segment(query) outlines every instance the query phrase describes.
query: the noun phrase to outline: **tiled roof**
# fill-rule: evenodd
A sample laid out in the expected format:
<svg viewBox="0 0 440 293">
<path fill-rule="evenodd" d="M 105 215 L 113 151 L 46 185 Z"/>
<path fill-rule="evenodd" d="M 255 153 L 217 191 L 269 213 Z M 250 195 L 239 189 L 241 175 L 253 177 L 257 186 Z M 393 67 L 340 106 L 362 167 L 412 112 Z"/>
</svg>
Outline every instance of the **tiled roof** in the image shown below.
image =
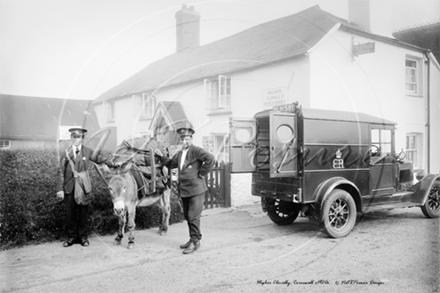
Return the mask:
<svg viewBox="0 0 440 293">
<path fill-rule="evenodd" d="M 195 80 L 217 76 L 264 65 L 270 63 L 276 62 L 303 54 L 316 45 L 335 25 L 340 24 L 342 29 L 396 45 L 410 48 L 416 50 L 423 51 L 423 49 L 392 38 L 376 35 L 365 31 L 344 19 L 337 17 L 323 10 L 317 5 L 298 13 L 261 24 L 231 36 L 206 45 L 178 52 L 152 63 L 137 73 L 105 92 L 93 101 L 94 104 L 124 96 L 144 92 L 150 92 L 158 90 L 163 87 L 171 86 Z"/>
<path fill-rule="evenodd" d="M 99 96 L 93 103 L 99 102 L 125 95 L 154 90 L 164 86 L 168 86 L 186 82 L 204 77 L 215 76 L 258 66 L 303 54 L 317 43 L 336 24 L 345 21 L 322 10 L 317 5 L 302 12 L 261 24 L 231 36 L 206 45 L 178 52 L 153 63 L 126 80 Z"/>
<path fill-rule="evenodd" d="M 65 100 L 61 99 L 40 97 L 20 96 L 0 94 L 0 137 L 4 139 L 57 139 L 57 134 L 58 126 L 85 126 L 89 131 L 94 131 L 100 129 L 94 112 L 89 115 L 84 115 L 91 101 L 87 100 L 66 100 L 63 112 L 62 108 Z"/>
</svg>

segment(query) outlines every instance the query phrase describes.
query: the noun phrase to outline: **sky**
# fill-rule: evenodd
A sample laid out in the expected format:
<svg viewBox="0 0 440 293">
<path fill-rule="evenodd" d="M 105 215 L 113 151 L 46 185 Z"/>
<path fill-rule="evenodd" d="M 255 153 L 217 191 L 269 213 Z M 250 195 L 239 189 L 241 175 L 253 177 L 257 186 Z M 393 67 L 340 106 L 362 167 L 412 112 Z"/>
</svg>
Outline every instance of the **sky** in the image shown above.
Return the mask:
<svg viewBox="0 0 440 293">
<path fill-rule="evenodd" d="M 175 52 L 176 47 L 175 24 L 175 13 L 185 4 L 192 6 L 201 14 L 200 27 L 200 41 L 202 45 L 221 39 L 262 23 L 296 13 L 318 4 L 322 9 L 344 19 L 348 19 L 348 0 L 272 0 L 222 1 L 118 0 L 56 0 L 51 1 L 33 0 L 0 0 L 0 93 L 4 94 L 43 97 L 83 99 L 94 99 L 107 90 L 128 78 L 151 63 Z M 402 28 L 440 20 L 440 0 L 370 0 L 371 32 L 392 38 L 392 32 Z"/>
</svg>

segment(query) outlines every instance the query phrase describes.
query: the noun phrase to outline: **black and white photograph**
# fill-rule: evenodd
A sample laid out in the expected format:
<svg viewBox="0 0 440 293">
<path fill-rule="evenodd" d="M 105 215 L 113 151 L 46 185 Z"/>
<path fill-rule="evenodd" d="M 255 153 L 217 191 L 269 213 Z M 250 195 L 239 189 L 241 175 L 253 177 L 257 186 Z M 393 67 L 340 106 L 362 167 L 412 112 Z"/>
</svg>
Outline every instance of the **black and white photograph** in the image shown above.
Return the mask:
<svg viewBox="0 0 440 293">
<path fill-rule="evenodd" d="M 289 292 L 359 292 L 440 293 L 440 57 L 440 0 L 209 0 L 191 1 L 161 0 L 0 0 L 0 292 L 11 293 L 57 292 L 180 292 L 184 293 Z"/>
</svg>

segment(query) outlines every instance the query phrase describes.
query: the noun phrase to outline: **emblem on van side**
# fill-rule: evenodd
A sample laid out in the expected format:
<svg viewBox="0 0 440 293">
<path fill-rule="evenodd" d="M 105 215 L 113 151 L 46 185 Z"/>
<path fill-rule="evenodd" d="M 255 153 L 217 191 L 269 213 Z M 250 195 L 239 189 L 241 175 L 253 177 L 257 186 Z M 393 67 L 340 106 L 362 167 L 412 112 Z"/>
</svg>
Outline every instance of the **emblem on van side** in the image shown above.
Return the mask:
<svg viewBox="0 0 440 293">
<path fill-rule="evenodd" d="M 336 156 L 336 157 L 333 161 L 333 168 L 336 169 L 343 169 L 344 167 L 344 160 L 342 158 L 342 153 L 339 148 L 335 154 Z"/>
</svg>

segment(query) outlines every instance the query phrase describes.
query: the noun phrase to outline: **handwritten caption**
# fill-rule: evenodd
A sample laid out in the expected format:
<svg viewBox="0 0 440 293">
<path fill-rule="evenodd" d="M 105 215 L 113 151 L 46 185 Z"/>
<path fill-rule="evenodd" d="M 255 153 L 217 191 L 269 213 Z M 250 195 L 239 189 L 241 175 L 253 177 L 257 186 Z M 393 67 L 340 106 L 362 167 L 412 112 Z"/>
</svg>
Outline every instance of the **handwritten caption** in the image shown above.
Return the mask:
<svg viewBox="0 0 440 293">
<path fill-rule="evenodd" d="M 309 280 L 298 280 L 257 280 L 257 285 L 265 286 L 269 285 L 273 285 L 284 286 L 288 287 L 292 285 L 373 285 L 378 286 L 385 285 L 386 281 L 366 280 L 353 280 L 355 279 L 348 280 L 344 280 L 330 281 L 325 279 L 313 280 L 315 279 Z"/>
</svg>

